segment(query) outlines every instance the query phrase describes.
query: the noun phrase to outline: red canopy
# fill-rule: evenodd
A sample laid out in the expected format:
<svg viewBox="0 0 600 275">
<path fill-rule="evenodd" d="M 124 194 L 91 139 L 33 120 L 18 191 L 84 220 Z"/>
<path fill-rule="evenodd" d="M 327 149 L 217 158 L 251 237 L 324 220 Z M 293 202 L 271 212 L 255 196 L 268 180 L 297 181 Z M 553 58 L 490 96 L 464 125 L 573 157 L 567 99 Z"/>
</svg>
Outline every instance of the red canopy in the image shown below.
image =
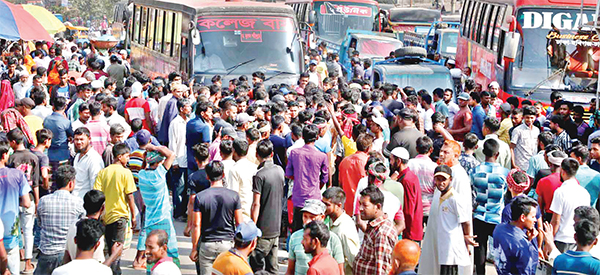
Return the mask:
<svg viewBox="0 0 600 275">
<path fill-rule="evenodd" d="M 4 0 L 0 0 L 0 27 L 0 37 L 9 40 L 17 40 L 21 39 L 26 41 L 37 40 L 53 41 L 53 39 L 41 24 L 29 13 L 19 5 L 15 5 Z"/>
</svg>

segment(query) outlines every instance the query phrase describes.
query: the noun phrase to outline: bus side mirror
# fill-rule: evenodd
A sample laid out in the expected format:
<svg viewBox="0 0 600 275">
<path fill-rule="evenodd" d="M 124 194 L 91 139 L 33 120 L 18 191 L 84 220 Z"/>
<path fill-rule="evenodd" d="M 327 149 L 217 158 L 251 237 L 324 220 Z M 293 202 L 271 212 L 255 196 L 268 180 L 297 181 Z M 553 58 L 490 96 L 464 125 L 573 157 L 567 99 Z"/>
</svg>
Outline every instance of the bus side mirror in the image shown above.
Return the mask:
<svg viewBox="0 0 600 275">
<path fill-rule="evenodd" d="M 316 20 L 316 13 L 313 9 L 313 11 L 310 11 L 308 18 L 308 24 L 313 25 L 315 24 Z"/>
<path fill-rule="evenodd" d="M 520 34 L 517 32 L 509 32 L 505 34 L 504 51 L 504 57 L 514 60 L 516 57 L 518 49 L 520 38 Z"/>
<path fill-rule="evenodd" d="M 198 29 L 194 28 L 191 32 L 192 41 L 193 45 L 199 45 L 201 42 L 201 40 Z"/>
</svg>

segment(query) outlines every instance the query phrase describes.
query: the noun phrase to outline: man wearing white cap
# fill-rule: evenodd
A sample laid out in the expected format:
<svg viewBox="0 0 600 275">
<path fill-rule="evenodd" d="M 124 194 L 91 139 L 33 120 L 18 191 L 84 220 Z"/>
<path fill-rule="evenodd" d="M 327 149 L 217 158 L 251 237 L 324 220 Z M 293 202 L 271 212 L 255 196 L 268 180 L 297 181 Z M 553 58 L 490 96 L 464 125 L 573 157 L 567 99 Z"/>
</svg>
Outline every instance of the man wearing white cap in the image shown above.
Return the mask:
<svg viewBox="0 0 600 275">
<path fill-rule="evenodd" d="M 13 85 L 13 89 L 15 97 L 15 99 L 21 99 L 25 97 L 26 93 L 26 92 L 31 86 L 31 85 L 28 81 L 29 77 L 29 73 L 25 70 L 19 72 L 19 81 Z"/>
<path fill-rule="evenodd" d="M 373 116 L 372 119 L 373 123 L 371 123 L 370 131 L 374 134 L 376 139 L 373 141 L 372 148 L 373 150 L 378 152 L 381 153 L 383 152 L 383 146 L 385 141 L 384 134 L 383 134 L 386 129 L 389 131 L 389 125 L 387 119 L 381 116 L 375 117 L 377 116 Z"/>
<path fill-rule="evenodd" d="M 135 82 L 131 88 L 131 98 L 125 105 L 125 113 L 124 117 L 129 123 L 137 118 L 141 119 L 143 122 L 143 128 L 151 132 L 149 133 L 154 133 L 152 121 L 150 111 L 150 107 L 147 101 L 143 98 L 142 94 L 143 87 L 140 82 Z M 168 126 L 166 130 L 165 132 L 168 132 Z"/>
<path fill-rule="evenodd" d="M 420 183 L 418 178 L 411 170 L 408 166 L 408 162 L 410 158 L 409 152 L 404 147 L 398 147 L 391 151 L 390 160 L 390 168 L 392 172 L 391 179 L 395 180 L 402 184 L 404 193 L 403 209 L 405 220 L 405 228 L 403 232 L 397 232 L 402 234 L 403 239 L 409 239 L 415 241 L 421 241 L 423 236 L 423 206 L 421 198 L 422 197 Z"/>
<path fill-rule="evenodd" d="M 470 131 L 472 124 L 472 113 L 469 107 L 470 94 L 463 92 L 459 94 L 458 99 L 460 109 L 458 113 L 455 115 L 454 120 L 452 127 L 448 130 L 455 140 L 460 141 L 464 141 L 464 135 Z"/>
<path fill-rule="evenodd" d="M 559 150 L 555 150 L 550 152 L 546 154 L 546 160 L 551 170 L 552 174 L 539 180 L 539 181 L 535 190 L 538 196 L 538 200 L 539 206 L 542 212 L 544 221 L 551 221 L 552 214 L 550 211 L 550 206 L 553 200 L 554 194 L 556 189 L 562 184 L 560 176 L 561 164 L 564 159 L 567 158 L 567 154 Z"/>
</svg>

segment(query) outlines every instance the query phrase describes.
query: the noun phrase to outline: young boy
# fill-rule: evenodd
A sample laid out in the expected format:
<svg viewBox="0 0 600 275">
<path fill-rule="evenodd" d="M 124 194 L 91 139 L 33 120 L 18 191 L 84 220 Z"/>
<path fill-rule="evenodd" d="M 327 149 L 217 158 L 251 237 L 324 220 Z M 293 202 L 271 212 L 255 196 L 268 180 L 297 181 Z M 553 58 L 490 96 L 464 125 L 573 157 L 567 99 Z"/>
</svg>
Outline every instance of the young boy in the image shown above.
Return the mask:
<svg viewBox="0 0 600 275">
<path fill-rule="evenodd" d="M 452 181 L 452 169 L 446 165 L 439 165 L 434 172 L 434 183 L 437 189 L 441 194 L 438 196 L 434 194 L 434 200 L 432 204 L 428 226 L 424 241 L 423 252 L 420 263 L 419 274 L 458 274 L 458 270 L 459 266 L 467 266 L 471 264 L 468 248 L 469 245 L 478 246 L 470 232 L 470 228 L 471 208 L 467 200 L 462 199 L 450 185 Z M 437 240 L 437 236 L 444 239 Z"/>
<path fill-rule="evenodd" d="M 129 147 L 123 143 L 113 146 L 113 155 L 115 159 L 113 163 L 99 172 L 94 185 L 94 189 L 102 191 L 106 195 L 105 212 L 103 220 L 106 225 L 105 239 L 108 247 L 112 247 L 115 242 L 123 243 L 125 239 L 125 235 L 128 225 L 129 220 L 131 217 L 131 228 L 135 228 L 137 223 L 135 217 L 135 206 L 133 193 L 137 191 L 131 171 L 126 168 L 129 159 L 130 151 Z M 111 266 L 113 273 L 120 274 L 120 259 L 117 259 Z"/>
<path fill-rule="evenodd" d="M 175 263 L 179 265 L 176 234 L 171 216 L 172 210 L 169 193 L 166 182 L 166 176 L 168 169 L 170 169 L 176 156 L 173 152 L 163 146 L 155 146 L 148 144 L 145 149 L 146 149 L 145 159 L 146 167 L 138 172 L 139 181 L 138 186 L 146 208 L 145 213 L 145 218 L 138 242 L 137 251 L 145 251 L 146 236 L 152 231 L 156 229 L 166 230 L 169 236 L 167 252 L 168 256 L 172 258 Z M 147 264 L 147 271 L 151 271 L 152 266 Z"/>
<path fill-rule="evenodd" d="M 464 150 L 459 157 L 459 162 L 468 174 L 470 177 L 471 175 L 472 169 L 479 165 L 480 163 L 473 155 L 475 150 L 477 149 L 478 145 L 477 145 L 479 140 L 477 136 L 473 133 L 467 133 L 464 139 L 463 146 Z"/>
</svg>

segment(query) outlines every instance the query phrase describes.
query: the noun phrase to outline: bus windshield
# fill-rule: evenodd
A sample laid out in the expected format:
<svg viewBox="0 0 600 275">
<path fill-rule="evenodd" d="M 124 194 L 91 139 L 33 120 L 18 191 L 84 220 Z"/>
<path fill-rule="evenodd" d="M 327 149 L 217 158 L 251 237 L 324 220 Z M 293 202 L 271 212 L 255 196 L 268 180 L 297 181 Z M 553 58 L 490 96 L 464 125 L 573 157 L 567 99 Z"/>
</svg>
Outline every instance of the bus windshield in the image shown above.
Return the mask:
<svg viewBox="0 0 600 275">
<path fill-rule="evenodd" d="M 442 35 L 440 43 L 440 47 L 441 47 L 440 51 L 442 55 L 452 56 L 456 55 L 457 49 L 458 32 L 442 32 Z"/>
<path fill-rule="evenodd" d="M 598 38 L 594 34 L 589 27 L 580 28 L 580 24 L 584 25 L 593 19 L 593 10 L 584 10 L 584 14 L 580 17 L 580 10 L 576 8 L 572 9 L 556 9 L 524 8 L 518 12 L 518 22 L 522 27 L 523 41 L 513 67 L 512 76 L 512 86 L 516 88 L 529 89 L 536 87 L 572 91 L 588 91 L 596 89 L 598 66 L 600 55 Z"/>
<path fill-rule="evenodd" d="M 237 17 L 225 16 L 219 17 L 208 16 L 199 18 L 198 25 L 201 43 L 195 46 L 194 73 L 200 74 L 204 73 L 217 74 L 233 73 L 238 74 L 250 74 L 256 71 L 270 72 L 281 72 L 299 74 L 301 67 L 300 52 L 295 33 L 294 21 L 290 18 L 282 17 L 259 17 L 249 16 Z"/>
<path fill-rule="evenodd" d="M 357 51 L 359 51 L 361 58 L 365 58 L 384 57 L 389 55 L 389 53 L 403 46 L 402 42 L 398 40 L 395 41 L 391 40 L 386 40 L 364 39 L 360 39 L 357 46 Z"/>
<path fill-rule="evenodd" d="M 314 2 L 314 10 L 316 11 L 317 21 L 317 35 L 324 39 L 339 43 L 344 39 L 347 29 L 360 30 L 372 30 L 373 26 L 374 18 L 377 12 L 377 6 L 368 4 L 364 4 L 357 2 L 351 2 L 345 3 L 335 1 L 337 2 Z"/>
<path fill-rule="evenodd" d="M 437 88 L 441 88 L 446 89 L 446 88 L 453 89 L 454 86 L 450 74 L 446 73 L 434 73 L 430 74 L 392 74 L 388 75 L 387 82 L 398 85 L 400 87 L 404 87 L 408 86 L 415 87 L 429 91 L 433 91 Z"/>
</svg>

